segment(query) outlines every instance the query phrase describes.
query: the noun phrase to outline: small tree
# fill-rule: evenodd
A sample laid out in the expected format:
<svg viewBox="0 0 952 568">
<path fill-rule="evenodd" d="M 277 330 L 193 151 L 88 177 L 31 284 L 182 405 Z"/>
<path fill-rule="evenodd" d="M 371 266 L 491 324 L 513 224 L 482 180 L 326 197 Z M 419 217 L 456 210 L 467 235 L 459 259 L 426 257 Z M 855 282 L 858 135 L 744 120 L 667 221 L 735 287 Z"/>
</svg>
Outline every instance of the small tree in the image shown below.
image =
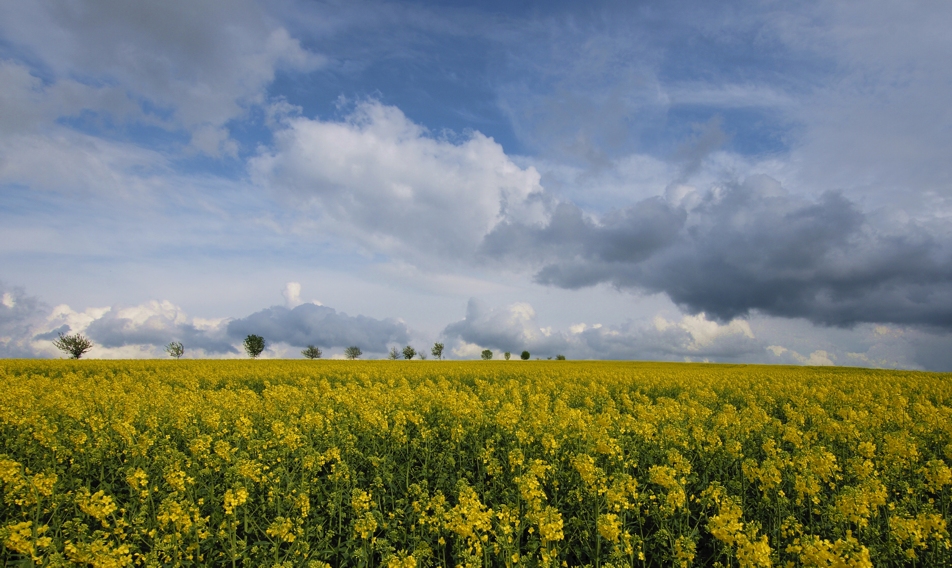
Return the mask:
<svg viewBox="0 0 952 568">
<path fill-rule="evenodd" d="M 427 356 L 425 352 L 422 351 L 417 353 L 418 358 L 422 360 L 426 360 L 427 358 Z"/>
<path fill-rule="evenodd" d="M 484 360 L 491 360 L 493 356 L 493 352 L 488 349 L 486 349 L 481 352 L 481 358 Z"/>
<path fill-rule="evenodd" d="M 53 341 L 54 346 L 70 355 L 71 359 L 80 359 L 82 355 L 88 351 L 93 347 L 93 343 L 89 339 L 78 333 L 74 334 L 64 334 L 60 332 L 57 339 Z"/>
<path fill-rule="evenodd" d="M 182 343 L 173 341 L 165 347 L 165 351 L 171 356 L 177 359 L 181 358 L 184 353 L 184 347 Z"/>
<path fill-rule="evenodd" d="M 304 357 L 308 359 L 319 359 L 322 355 L 322 351 L 317 347 L 313 345 L 309 345 L 301 352 Z"/>
<path fill-rule="evenodd" d="M 505 352 L 504 353 L 504 357 L 506 361 L 509 361 L 511 357 L 511 353 L 507 351 Z"/>
<path fill-rule="evenodd" d="M 258 358 L 264 350 L 266 346 L 265 340 L 262 336 L 251 334 L 246 337 L 243 344 L 245 350 L 250 357 L 254 359 Z"/>
<path fill-rule="evenodd" d="M 437 359 L 442 360 L 442 356 L 444 348 L 444 343 L 435 343 L 431 350 L 432 355 Z"/>
<path fill-rule="evenodd" d="M 363 354 L 360 348 L 356 346 L 350 346 L 345 349 L 344 354 L 347 359 L 352 360 L 356 360 Z"/>
<path fill-rule="evenodd" d="M 388 357 L 391 360 L 397 360 L 400 358 L 401 354 L 399 350 L 395 346 L 390 349 Z"/>
<path fill-rule="evenodd" d="M 566 359 L 565 355 L 559 354 L 556 356 L 556 360 L 564 361 Z"/>
<path fill-rule="evenodd" d="M 412 346 L 408 345 L 402 351 L 403 355 L 406 360 L 411 360 L 416 354 L 416 350 Z"/>
<path fill-rule="evenodd" d="M 530 353 L 527 351 L 523 351 L 520 356 L 523 361 L 529 360 L 530 356 Z"/>
</svg>

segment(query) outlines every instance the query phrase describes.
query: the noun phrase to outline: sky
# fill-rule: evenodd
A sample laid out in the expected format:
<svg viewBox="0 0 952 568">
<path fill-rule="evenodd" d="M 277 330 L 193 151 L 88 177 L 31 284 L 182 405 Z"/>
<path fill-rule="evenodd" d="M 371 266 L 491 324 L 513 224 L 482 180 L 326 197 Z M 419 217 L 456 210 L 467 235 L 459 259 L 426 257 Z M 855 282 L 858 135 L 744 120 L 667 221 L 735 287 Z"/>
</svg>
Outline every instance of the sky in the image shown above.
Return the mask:
<svg viewBox="0 0 952 568">
<path fill-rule="evenodd" d="M 952 65 L 952 2 L 843 1 L 453 2 L 170 0 L 165 2 L 4 0 L 0 13 L 0 357 L 62 357 L 51 342 L 61 333 L 82 333 L 95 343 L 87 358 L 167 357 L 163 346 L 181 340 L 187 357 L 243 357 L 242 338 L 257 333 L 269 343 L 263 357 L 296 358 L 311 343 L 333 358 L 354 344 L 372 359 L 409 344 L 424 352 L 441 341 L 448 359 L 477 359 L 483 349 L 548 357 L 856 366 L 952 371 Z"/>
</svg>

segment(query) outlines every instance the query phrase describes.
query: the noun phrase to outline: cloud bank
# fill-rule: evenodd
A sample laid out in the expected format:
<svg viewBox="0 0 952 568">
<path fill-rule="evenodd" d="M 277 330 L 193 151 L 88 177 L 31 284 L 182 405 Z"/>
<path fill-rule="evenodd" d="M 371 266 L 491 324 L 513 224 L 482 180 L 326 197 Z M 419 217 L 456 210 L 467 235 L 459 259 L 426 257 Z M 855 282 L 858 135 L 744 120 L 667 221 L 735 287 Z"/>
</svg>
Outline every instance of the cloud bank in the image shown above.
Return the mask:
<svg viewBox="0 0 952 568">
<path fill-rule="evenodd" d="M 481 247 L 482 255 L 536 265 L 535 281 L 571 290 L 606 282 L 620 289 L 664 293 L 690 314 L 704 313 L 722 322 L 756 313 L 788 318 L 804 318 L 819 325 L 850 326 L 868 322 L 926 326 L 952 331 L 952 249 L 947 235 L 937 234 L 911 220 L 896 223 L 863 213 L 855 203 L 832 191 L 813 199 L 792 195 L 769 176 L 753 175 L 741 182 L 722 184 L 705 193 L 694 192 L 673 203 L 655 198 L 595 219 L 587 218 L 572 204 L 560 204 L 544 224 L 503 222 L 487 236 Z"/>
</svg>

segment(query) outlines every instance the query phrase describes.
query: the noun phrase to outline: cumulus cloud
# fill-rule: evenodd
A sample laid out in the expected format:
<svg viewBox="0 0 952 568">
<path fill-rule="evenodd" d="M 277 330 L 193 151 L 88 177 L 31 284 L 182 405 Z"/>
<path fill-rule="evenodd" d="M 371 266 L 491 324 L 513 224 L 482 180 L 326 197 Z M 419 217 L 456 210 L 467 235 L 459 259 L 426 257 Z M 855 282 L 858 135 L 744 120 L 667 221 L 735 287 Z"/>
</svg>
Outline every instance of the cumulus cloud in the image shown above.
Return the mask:
<svg viewBox="0 0 952 568">
<path fill-rule="evenodd" d="M 475 299 L 470 299 L 467 305 L 465 317 L 461 320 L 450 324 L 442 331 L 445 337 L 461 340 L 464 344 L 471 344 L 487 348 L 518 353 L 525 349 L 540 354 L 546 353 L 552 355 L 565 350 L 570 345 L 565 335 L 560 333 L 553 334 L 551 330 L 542 328 L 536 323 L 536 313 L 530 304 L 522 302 L 513 304 L 500 308 L 492 308 Z M 472 349 L 460 351 L 460 354 L 468 354 Z"/>
<path fill-rule="evenodd" d="M 933 235 L 910 219 L 900 225 L 879 224 L 849 199 L 828 191 L 815 200 L 792 195 L 769 176 L 753 175 L 742 182 L 722 184 L 695 199 L 691 207 L 648 200 L 620 214 L 614 212 L 597 221 L 587 221 L 570 206 L 561 205 L 544 225 L 502 223 L 485 239 L 482 250 L 522 262 L 536 258 L 537 282 L 570 289 L 606 282 L 623 289 L 666 293 L 674 302 L 693 315 L 703 312 L 719 321 L 728 321 L 755 312 L 789 318 L 804 318 L 821 325 L 850 326 L 864 322 L 898 323 L 952 329 L 952 251 L 941 235 Z"/>
<path fill-rule="evenodd" d="M 250 162 L 254 180 L 299 203 L 309 204 L 318 216 L 316 229 L 348 238 L 374 252 L 392 253 L 424 263 L 427 258 L 450 259 L 469 258 L 481 239 L 505 218 L 541 219 L 541 205 L 537 201 L 542 191 L 539 174 L 533 167 L 520 168 L 508 157 L 498 143 L 476 131 L 459 143 L 431 135 L 426 129 L 408 119 L 399 109 L 373 101 L 360 102 L 342 122 L 290 117 L 276 133 L 274 146 Z"/>
<path fill-rule="evenodd" d="M 764 345 L 756 339 L 748 323 L 741 319 L 722 324 L 708 320 L 703 314 L 687 316 L 673 322 L 659 315 L 648 325 L 629 322 L 620 325 L 576 324 L 563 331 L 540 326 L 535 311 L 530 304 L 521 302 L 502 307 L 491 307 L 473 298 L 467 303 L 466 317 L 445 327 L 442 336 L 460 342 L 453 352 L 460 357 L 472 356 L 485 348 L 516 353 L 526 350 L 536 356 L 549 357 L 560 354 L 576 359 L 725 360 L 729 361 L 763 357 Z"/>
<path fill-rule="evenodd" d="M 251 333 L 262 336 L 269 342 L 280 342 L 301 348 L 311 344 L 323 347 L 338 347 L 357 346 L 367 353 L 382 353 L 388 350 L 387 343 L 406 343 L 410 339 L 407 325 L 394 319 L 380 320 L 361 315 L 351 316 L 328 307 L 306 302 L 291 309 L 278 306 L 259 311 L 246 317 L 230 321 L 227 325 L 227 335 L 238 343 Z"/>
<path fill-rule="evenodd" d="M 237 350 L 225 335 L 221 325 L 215 326 L 201 325 L 200 322 L 190 321 L 180 308 L 167 301 L 152 301 L 137 306 L 109 309 L 85 325 L 85 331 L 92 340 L 103 348 L 116 348 L 128 346 L 143 346 L 149 348 L 161 348 L 173 341 L 180 341 L 190 350 L 198 350 L 205 354 L 237 354 Z"/>
</svg>

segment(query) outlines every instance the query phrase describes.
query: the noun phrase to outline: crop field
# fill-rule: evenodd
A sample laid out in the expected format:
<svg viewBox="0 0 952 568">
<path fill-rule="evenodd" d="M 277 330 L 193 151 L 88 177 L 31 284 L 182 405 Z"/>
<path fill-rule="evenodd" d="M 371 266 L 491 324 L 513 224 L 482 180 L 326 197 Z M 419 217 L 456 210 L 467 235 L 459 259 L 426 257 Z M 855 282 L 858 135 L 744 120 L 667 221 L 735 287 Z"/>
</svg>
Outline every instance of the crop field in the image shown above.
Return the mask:
<svg viewBox="0 0 952 568">
<path fill-rule="evenodd" d="M 0 360 L 0 561 L 5 566 L 505 566 L 814 566 L 819 567 L 952 566 L 949 532 L 952 507 L 952 375 L 858 369 L 604 362 L 274 361 L 40 361 Z"/>
</svg>

